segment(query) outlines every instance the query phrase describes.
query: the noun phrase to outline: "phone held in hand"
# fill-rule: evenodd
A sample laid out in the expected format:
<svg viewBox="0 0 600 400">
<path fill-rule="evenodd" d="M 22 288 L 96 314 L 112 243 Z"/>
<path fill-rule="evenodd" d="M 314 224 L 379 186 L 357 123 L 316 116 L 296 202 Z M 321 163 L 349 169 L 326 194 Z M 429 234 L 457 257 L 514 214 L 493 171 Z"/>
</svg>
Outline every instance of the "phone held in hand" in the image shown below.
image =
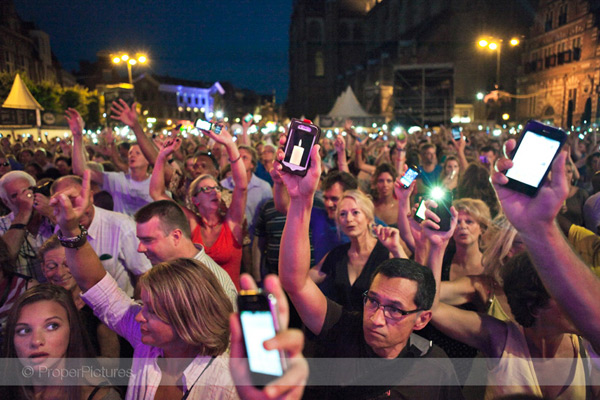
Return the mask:
<svg viewBox="0 0 600 400">
<path fill-rule="evenodd" d="M 430 208 L 441 220 L 437 222 L 440 231 L 449 231 L 451 223 L 451 214 L 450 209 L 452 205 L 453 196 L 451 191 L 437 187 L 435 196 L 429 196 L 437 203 L 437 208 Z M 422 199 L 413 218 L 420 223 L 426 219 L 425 212 L 427 208 L 425 204 L 426 199 Z"/>
<path fill-rule="evenodd" d="M 207 131 L 211 131 L 212 130 L 217 135 L 221 133 L 222 125 L 217 123 L 213 123 L 201 119 L 197 119 L 194 124 L 195 128 L 199 130 Z"/>
<path fill-rule="evenodd" d="M 426 219 L 425 212 L 426 210 L 425 199 L 421 199 L 421 200 L 413 217 L 418 223 L 420 223 Z"/>
<path fill-rule="evenodd" d="M 238 296 L 238 307 L 243 336 L 244 345 L 248 361 L 250 375 L 253 385 L 259 388 L 282 376 L 287 367 L 286 357 L 282 351 L 274 350 L 266 350 L 263 345 L 264 341 L 273 338 L 280 329 L 275 298 L 272 294 L 267 294 L 260 290 L 242 290 Z"/>
<path fill-rule="evenodd" d="M 419 175 L 419 171 L 418 167 L 413 165 L 409 167 L 405 173 L 400 179 L 400 181 L 405 189 L 409 188 L 412 183 Z"/>
<path fill-rule="evenodd" d="M 284 153 L 284 158 L 281 162 L 284 171 L 301 176 L 305 176 L 310 165 L 310 156 L 313 146 L 318 143 L 321 133 L 320 128 L 312 123 L 304 122 L 297 119 L 292 119 L 290 125 Z"/>
<path fill-rule="evenodd" d="M 453 139 L 456 140 L 460 140 L 461 138 L 462 127 L 458 126 L 452 126 L 451 130 Z"/>
<path fill-rule="evenodd" d="M 515 191 L 534 197 L 546 179 L 554 159 L 561 149 L 567 138 L 566 132 L 558 128 L 546 125 L 539 122 L 531 120 L 526 125 L 517 146 L 512 154 L 513 167 L 506 171 L 508 182 L 505 186 Z"/>
</svg>

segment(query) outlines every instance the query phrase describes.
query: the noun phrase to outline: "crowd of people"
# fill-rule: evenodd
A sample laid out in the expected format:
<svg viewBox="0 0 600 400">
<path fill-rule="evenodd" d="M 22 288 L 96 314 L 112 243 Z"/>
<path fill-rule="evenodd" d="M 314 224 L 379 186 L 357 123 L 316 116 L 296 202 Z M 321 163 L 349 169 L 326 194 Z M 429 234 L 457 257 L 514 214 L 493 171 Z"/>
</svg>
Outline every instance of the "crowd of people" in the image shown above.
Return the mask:
<svg viewBox="0 0 600 400">
<path fill-rule="evenodd" d="M 125 388 L 103 378 L 88 376 L 72 385 L 15 373 L 9 384 L 0 386 L 0 398 L 136 399 L 403 398 L 441 399 L 522 397 L 527 398 L 595 398 L 598 362 L 595 349 L 600 349 L 600 280 L 600 156 L 594 133 L 581 140 L 574 134 L 553 162 L 550 176 L 535 198 L 504 188 L 517 135 L 506 132 L 499 136 L 465 129 L 457 139 L 445 127 L 408 133 L 359 132 L 349 120 L 335 137 L 324 135 L 311 151 L 307 175 L 294 175 L 281 167 L 287 135 L 248 134 L 252 122 L 244 120 L 241 134 L 234 134 L 226 122 L 216 121 L 221 129 L 183 135 L 177 128 L 165 135 L 152 135 L 141 128 L 135 106 L 121 101 L 112 104 L 112 120 L 130 128 L 137 141 L 124 141 L 107 127 L 96 145 L 84 133 L 84 121 L 75 109 L 65 111 L 72 135 L 64 140 L 5 137 L 0 140 L 0 335 L 6 369 L 14 361 L 34 370 L 67 368 L 74 359 L 118 359 L 131 374 Z M 276 298 L 281 331 L 263 346 L 286 351 L 289 366 L 280 378 L 264 387 L 253 387 L 237 312 L 239 291 L 261 287 Z M 435 193 L 451 198 L 450 230 L 440 230 Z M 400 180 L 409 168 L 419 171 L 419 177 L 408 186 Z M 423 218 L 413 218 L 421 199 L 427 207 Z"/>
</svg>

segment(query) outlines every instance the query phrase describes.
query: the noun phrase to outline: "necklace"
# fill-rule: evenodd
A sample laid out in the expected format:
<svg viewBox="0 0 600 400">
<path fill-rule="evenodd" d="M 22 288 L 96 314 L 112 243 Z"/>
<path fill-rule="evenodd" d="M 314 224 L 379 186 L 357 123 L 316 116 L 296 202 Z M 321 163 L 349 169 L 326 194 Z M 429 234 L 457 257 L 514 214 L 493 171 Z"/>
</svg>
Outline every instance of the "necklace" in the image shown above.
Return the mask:
<svg viewBox="0 0 600 400">
<path fill-rule="evenodd" d="M 219 219 L 216 223 L 212 224 L 208 223 L 206 219 L 204 218 L 202 218 L 202 221 L 206 228 L 207 227 L 212 229 L 214 228 L 220 224 L 221 224 L 221 221 Z"/>
</svg>

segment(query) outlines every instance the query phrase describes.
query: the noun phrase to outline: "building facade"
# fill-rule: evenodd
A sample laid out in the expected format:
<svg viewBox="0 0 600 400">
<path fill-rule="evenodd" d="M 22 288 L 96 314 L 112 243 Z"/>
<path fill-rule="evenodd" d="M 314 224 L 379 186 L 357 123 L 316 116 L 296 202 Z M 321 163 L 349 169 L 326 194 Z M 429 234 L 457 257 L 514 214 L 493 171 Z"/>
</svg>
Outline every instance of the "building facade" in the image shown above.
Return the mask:
<svg viewBox="0 0 600 400">
<path fill-rule="evenodd" d="M 526 51 L 523 58 L 518 85 L 517 113 L 522 118 L 533 118 L 545 121 L 568 129 L 600 122 L 600 44 L 598 34 L 600 19 L 600 2 L 593 0 L 540 0 L 535 23 L 525 44 Z"/>
<path fill-rule="evenodd" d="M 324 0 L 295 0 L 290 29 L 290 85 L 288 108 L 291 116 L 301 115 L 326 114 L 339 94 L 350 84 L 363 107 L 370 113 L 419 125 L 448 121 L 452 115 L 455 104 L 469 104 L 472 109 L 476 105 L 476 93 L 492 90 L 496 80 L 497 54 L 479 49 L 476 43 L 483 35 L 502 39 L 525 35 L 535 16 L 532 1 L 512 0 L 497 2 L 482 0 L 366 0 L 360 1 Z M 520 60 L 519 49 L 504 48 L 500 66 L 501 88 L 514 93 L 516 86 L 516 70 Z M 484 106 L 481 119 L 486 119 Z"/>
<path fill-rule="evenodd" d="M 37 29 L 32 23 L 22 21 L 16 11 L 12 0 L 1 0 L 0 5 L 0 70 L 11 73 L 18 72 L 24 72 L 33 82 L 49 81 L 63 84 L 61 77 L 64 75 L 66 83 L 71 83 L 69 74 L 62 74 L 60 66 L 53 56 L 51 49 L 49 34 Z"/>
</svg>

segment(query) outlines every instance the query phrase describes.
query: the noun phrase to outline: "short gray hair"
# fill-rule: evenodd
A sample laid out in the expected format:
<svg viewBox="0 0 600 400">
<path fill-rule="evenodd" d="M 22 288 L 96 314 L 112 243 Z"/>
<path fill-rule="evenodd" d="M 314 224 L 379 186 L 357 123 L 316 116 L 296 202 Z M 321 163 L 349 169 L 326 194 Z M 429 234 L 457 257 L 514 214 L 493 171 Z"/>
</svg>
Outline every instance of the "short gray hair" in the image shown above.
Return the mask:
<svg viewBox="0 0 600 400">
<path fill-rule="evenodd" d="M 7 173 L 0 178 L 0 198 L 4 203 L 7 206 L 14 212 L 12 201 L 11 201 L 5 188 L 6 185 L 19 179 L 24 179 L 28 181 L 30 186 L 36 186 L 36 180 L 29 174 L 23 171 L 17 171 L 11 171 Z"/>
</svg>

